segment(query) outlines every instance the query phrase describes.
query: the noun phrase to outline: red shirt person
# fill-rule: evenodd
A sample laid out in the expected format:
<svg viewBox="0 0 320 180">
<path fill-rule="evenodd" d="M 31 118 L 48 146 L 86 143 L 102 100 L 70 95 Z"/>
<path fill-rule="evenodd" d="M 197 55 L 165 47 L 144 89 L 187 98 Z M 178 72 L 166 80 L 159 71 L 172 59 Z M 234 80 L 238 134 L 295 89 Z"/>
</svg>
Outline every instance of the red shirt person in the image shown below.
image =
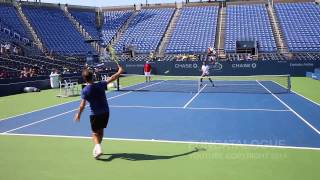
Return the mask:
<svg viewBox="0 0 320 180">
<path fill-rule="evenodd" d="M 146 78 L 146 82 L 150 82 L 151 80 L 151 66 L 147 60 L 146 63 L 144 66 L 144 73 Z"/>
</svg>

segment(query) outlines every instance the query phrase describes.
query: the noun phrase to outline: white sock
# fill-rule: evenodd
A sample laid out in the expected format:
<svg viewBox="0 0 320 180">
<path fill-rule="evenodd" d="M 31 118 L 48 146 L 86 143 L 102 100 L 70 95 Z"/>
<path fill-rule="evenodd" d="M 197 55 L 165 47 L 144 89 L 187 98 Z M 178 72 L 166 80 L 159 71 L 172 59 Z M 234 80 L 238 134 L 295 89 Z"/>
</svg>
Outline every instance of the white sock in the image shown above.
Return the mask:
<svg viewBox="0 0 320 180">
<path fill-rule="evenodd" d="M 95 147 L 96 150 L 100 152 L 102 152 L 102 149 L 101 144 L 96 144 Z"/>
</svg>

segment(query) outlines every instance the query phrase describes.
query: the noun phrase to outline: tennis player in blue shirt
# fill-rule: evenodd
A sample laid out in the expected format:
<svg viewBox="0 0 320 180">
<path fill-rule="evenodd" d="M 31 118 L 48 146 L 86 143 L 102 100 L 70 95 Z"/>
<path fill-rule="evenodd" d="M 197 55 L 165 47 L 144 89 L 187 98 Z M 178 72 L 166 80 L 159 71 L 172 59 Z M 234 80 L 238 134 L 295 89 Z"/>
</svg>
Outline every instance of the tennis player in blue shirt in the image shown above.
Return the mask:
<svg viewBox="0 0 320 180">
<path fill-rule="evenodd" d="M 82 98 L 79 109 L 75 116 L 75 120 L 80 123 L 80 118 L 82 113 L 85 108 L 87 100 L 89 102 L 91 111 L 90 119 L 91 127 L 93 133 L 92 136 L 95 146 L 93 150 L 93 154 L 94 158 L 98 159 L 103 153 L 102 152 L 101 143 L 103 138 L 104 130 L 107 126 L 109 118 L 109 108 L 105 92 L 107 88 L 107 84 L 112 82 L 119 78 L 124 69 L 120 66 L 118 66 L 118 71 L 107 80 L 94 83 L 93 78 L 93 72 L 87 69 L 83 70 L 82 76 L 87 85 L 83 89 L 81 93 L 81 98 Z"/>
</svg>

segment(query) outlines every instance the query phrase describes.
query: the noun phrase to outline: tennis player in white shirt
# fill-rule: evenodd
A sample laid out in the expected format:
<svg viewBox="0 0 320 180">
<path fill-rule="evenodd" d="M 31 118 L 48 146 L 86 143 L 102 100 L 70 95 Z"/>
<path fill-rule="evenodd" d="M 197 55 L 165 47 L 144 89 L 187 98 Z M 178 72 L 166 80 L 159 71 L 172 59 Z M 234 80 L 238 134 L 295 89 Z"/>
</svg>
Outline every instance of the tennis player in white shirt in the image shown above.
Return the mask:
<svg viewBox="0 0 320 180">
<path fill-rule="evenodd" d="M 208 77 L 208 78 L 214 88 L 214 84 L 210 76 L 210 68 L 204 61 L 203 64 L 201 68 L 202 73 L 200 79 L 200 86 L 202 86 L 203 78 L 204 77 Z"/>
</svg>

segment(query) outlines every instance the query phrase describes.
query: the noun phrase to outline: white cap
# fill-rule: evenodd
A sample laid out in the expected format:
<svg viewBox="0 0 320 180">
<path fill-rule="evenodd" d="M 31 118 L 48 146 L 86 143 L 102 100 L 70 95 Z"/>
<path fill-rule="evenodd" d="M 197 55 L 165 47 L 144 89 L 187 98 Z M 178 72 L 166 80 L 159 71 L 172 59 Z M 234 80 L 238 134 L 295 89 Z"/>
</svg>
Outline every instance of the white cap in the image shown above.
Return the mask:
<svg viewBox="0 0 320 180">
<path fill-rule="evenodd" d="M 149 62 L 150 61 L 146 61 L 147 65 Z"/>
</svg>

